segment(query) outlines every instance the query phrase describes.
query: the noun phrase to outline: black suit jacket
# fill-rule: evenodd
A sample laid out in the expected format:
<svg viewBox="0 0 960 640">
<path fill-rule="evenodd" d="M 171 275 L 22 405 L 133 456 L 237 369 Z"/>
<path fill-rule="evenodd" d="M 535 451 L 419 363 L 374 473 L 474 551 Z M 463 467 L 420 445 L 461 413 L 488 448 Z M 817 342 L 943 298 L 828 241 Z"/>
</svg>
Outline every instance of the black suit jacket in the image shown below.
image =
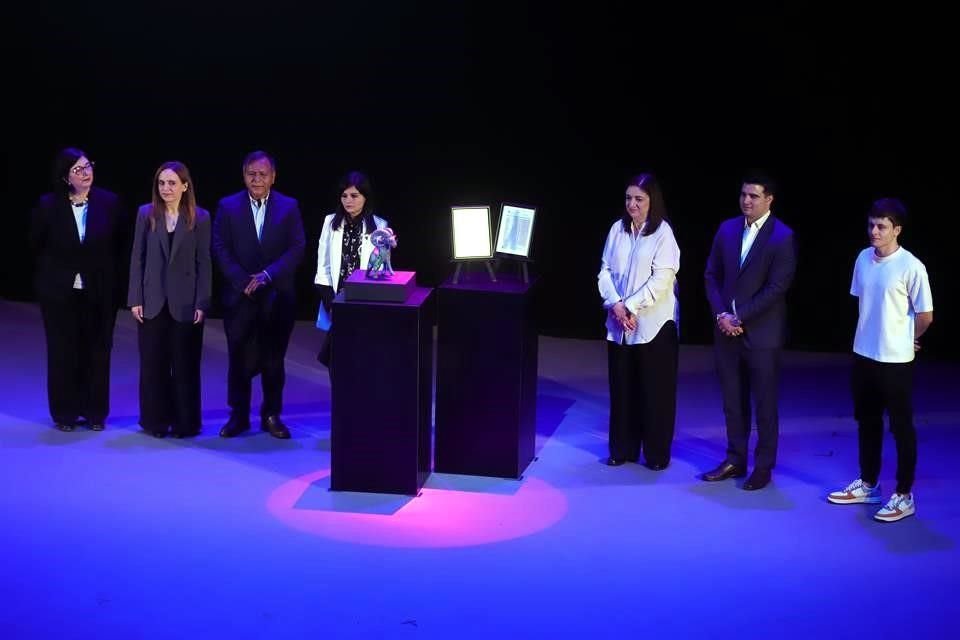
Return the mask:
<svg viewBox="0 0 960 640">
<path fill-rule="evenodd" d="M 243 292 L 253 274 L 266 270 L 271 282 L 259 296 L 269 298 L 276 296 L 292 308 L 295 298 L 295 273 L 305 251 L 305 236 L 298 201 L 272 189 L 267 202 L 262 237 L 258 240 L 248 193 L 244 190 L 220 200 L 214 219 L 213 228 L 213 253 L 226 281 L 222 298 L 228 310 L 245 297 Z"/>
<path fill-rule="evenodd" d="M 143 316 L 148 319 L 156 318 L 166 304 L 170 314 L 177 322 L 193 323 L 195 310 L 209 311 L 212 283 L 212 272 L 210 251 L 211 235 L 209 212 L 198 207 L 193 231 L 189 230 L 183 215 L 179 217 L 171 245 L 163 221 L 150 230 L 149 217 L 153 205 L 142 205 L 138 211 L 130 262 L 128 307 L 143 305 Z"/>
<path fill-rule="evenodd" d="M 64 195 L 51 193 L 44 195 L 34 208 L 31 219 L 30 242 L 36 261 L 34 285 L 38 303 L 52 305 L 71 294 L 76 273 L 80 274 L 86 291 L 91 299 L 102 303 L 105 313 L 113 314 L 122 300 L 119 283 L 124 281 L 119 277 L 126 248 L 123 209 L 119 197 L 110 191 L 94 187 L 89 191 L 85 239 L 81 243 L 71 204 Z"/>
<path fill-rule="evenodd" d="M 791 285 L 796 271 L 796 251 L 794 234 L 790 228 L 771 214 L 760 230 L 741 267 L 739 263 L 744 226 L 744 216 L 724 220 L 716 233 L 708 260 L 705 275 L 707 296 L 714 314 L 733 311 L 733 301 L 736 301 L 736 312 L 744 327 L 742 339 L 746 348 L 761 349 L 782 347 L 786 339 L 787 322 L 786 293 Z M 726 338 L 715 326 L 715 339 Z"/>
</svg>

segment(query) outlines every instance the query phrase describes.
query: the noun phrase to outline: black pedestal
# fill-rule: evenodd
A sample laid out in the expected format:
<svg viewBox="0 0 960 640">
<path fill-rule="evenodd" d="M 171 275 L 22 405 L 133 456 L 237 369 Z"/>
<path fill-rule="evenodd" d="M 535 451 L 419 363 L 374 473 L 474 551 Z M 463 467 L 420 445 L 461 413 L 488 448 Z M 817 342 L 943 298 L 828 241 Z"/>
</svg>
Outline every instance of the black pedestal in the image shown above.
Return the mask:
<svg viewBox="0 0 960 640">
<path fill-rule="evenodd" d="M 538 344 L 532 293 L 535 284 L 512 278 L 491 282 L 477 273 L 454 285 L 450 279 L 438 288 L 438 338 L 435 472 L 518 478 L 533 458 L 536 432 L 536 404 Z"/>
<path fill-rule="evenodd" d="M 331 432 L 331 490 L 356 491 L 417 495 L 430 472 L 431 446 L 432 346 L 434 315 L 432 288 L 415 288 L 405 303 L 347 302 L 342 294 L 334 301 L 331 364 L 332 405 Z"/>
</svg>

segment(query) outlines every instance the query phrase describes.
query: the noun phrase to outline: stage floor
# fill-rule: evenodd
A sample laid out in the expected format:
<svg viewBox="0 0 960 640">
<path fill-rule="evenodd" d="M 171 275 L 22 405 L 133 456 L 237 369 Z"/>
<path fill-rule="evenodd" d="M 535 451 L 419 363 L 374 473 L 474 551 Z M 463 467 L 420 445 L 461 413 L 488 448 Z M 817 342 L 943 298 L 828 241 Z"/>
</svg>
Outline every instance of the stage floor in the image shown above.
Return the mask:
<svg viewBox="0 0 960 640">
<path fill-rule="evenodd" d="M 284 442 L 256 430 L 230 441 L 216 436 L 226 417 L 226 342 L 218 319 L 206 326 L 203 370 L 204 433 L 192 440 L 154 439 L 141 432 L 137 423 L 137 357 L 135 324 L 128 313 L 119 313 L 113 355 L 110 419 L 106 432 L 55 431 L 46 409 L 44 340 L 39 312 L 34 305 L 0 301 L 3 358 L 0 366 L 0 535 L 3 569 L 0 585 L 0 638 L 234 638 L 730 638 L 744 639 L 948 638 L 960 608 L 960 500 L 951 492 L 960 486 L 960 363 L 918 362 L 915 399 L 919 441 L 916 516 L 892 525 L 872 521 L 875 505 L 829 505 L 824 496 L 857 476 L 857 439 L 849 399 L 847 354 L 787 353 L 784 367 L 779 461 L 771 487 L 746 493 L 733 481 L 707 485 L 696 477 L 722 460 L 725 446 L 718 390 L 709 346 L 682 346 L 677 433 L 671 467 L 658 474 L 635 464 L 605 467 L 607 410 L 605 343 L 542 337 L 540 343 L 537 457 L 520 481 L 433 474 L 419 497 L 329 492 L 329 377 L 315 360 L 320 334 L 308 323 L 298 324 L 288 356 L 284 416 L 294 437 Z M 894 448 L 886 435 L 882 479 L 885 495 L 894 489 Z"/>
</svg>

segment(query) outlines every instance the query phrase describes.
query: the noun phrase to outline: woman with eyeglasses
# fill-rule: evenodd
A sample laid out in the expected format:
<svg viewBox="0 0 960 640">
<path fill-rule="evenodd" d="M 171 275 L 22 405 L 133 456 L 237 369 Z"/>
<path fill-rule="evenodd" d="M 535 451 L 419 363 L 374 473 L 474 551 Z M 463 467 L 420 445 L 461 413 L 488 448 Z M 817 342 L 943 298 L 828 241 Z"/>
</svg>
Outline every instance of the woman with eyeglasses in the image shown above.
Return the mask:
<svg viewBox="0 0 960 640">
<path fill-rule="evenodd" d="M 162 438 L 172 431 L 173 437 L 190 437 L 198 435 L 201 429 L 201 396 L 200 367 L 204 318 L 210 306 L 212 282 L 211 244 L 211 218 L 207 211 L 197 206 L 194 185 L 187 167 L 182 162 L 172 161 L 161 164 L 154 176 L 152 202 L 141 206 L 138 210 L 131 253 L 128 304 L 137 323 L 140 358 L 139 396 L 140 400 L 140 425 L 149 434 Z"/>
<path fill-rule="evenodd" d="M 123 261 L 122 205 L 117 194 L 94 186 L 94 166 L 84 151 L 66 147 L 57 153 L 53 163 L 52 192 L 42 196 L 32 212 L 30 242 L 36 261 L 34 284 L 43 319 L 47 350 L 47 385 L 49 409 L 56 428 L 62 431 L 72 431 L 80 424 L 96 431 L 103 431 L 109 410 L 110 354 L 119 299 L 117 284 L 122 281 L 117 272 Z"/>
</svg>

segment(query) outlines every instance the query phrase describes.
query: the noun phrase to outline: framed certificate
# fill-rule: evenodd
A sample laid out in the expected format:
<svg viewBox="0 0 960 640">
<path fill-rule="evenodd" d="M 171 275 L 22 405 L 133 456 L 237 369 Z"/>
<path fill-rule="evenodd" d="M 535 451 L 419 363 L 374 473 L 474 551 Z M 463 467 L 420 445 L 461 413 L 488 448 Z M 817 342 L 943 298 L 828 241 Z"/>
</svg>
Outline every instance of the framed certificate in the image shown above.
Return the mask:
<svg viewBox="0 0 960 640">
<path fill-rule="evenodd" d="M 489 206 L 452 206 L 451 211 L 453 246 L 453 260 L 490 260 L 493 255 L 492 247 L 491 216 Z"/>
<path fill-rule="evenodd" d="M 536 211 L 534 207 L 506 203 L 502 204 L 495 248 L 496 253 L 516 257 L 529 258 L 530 248 Z"/>
</svg>

